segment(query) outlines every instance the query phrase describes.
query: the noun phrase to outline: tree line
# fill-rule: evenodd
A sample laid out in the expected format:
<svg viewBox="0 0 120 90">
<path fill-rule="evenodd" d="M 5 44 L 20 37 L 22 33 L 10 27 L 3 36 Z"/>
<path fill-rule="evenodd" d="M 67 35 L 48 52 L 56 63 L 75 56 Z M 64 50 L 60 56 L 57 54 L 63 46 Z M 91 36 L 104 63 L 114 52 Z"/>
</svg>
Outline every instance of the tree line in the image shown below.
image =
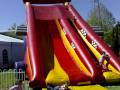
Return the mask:
<svg viewBox="0 0 120 90">
<path fill-rule="evenodd" d="M 92 10 L 91 8 L 91 11 L 89 13 L 89 17 L 87 21 L 91 26 L 100 26 L 104 33 L 103 38 L 108 45 L 111 46 L 111 47 L 117 56 L 119 56 L 120 46 L 120 39 L 119 41 L 120 37 L 120 22 L 118 21 L 116 21 L 116 20 L 112 14 L 105 6 L 102 2 L 99 2 L 99 4 L 96 4 Z"/>
</svg>

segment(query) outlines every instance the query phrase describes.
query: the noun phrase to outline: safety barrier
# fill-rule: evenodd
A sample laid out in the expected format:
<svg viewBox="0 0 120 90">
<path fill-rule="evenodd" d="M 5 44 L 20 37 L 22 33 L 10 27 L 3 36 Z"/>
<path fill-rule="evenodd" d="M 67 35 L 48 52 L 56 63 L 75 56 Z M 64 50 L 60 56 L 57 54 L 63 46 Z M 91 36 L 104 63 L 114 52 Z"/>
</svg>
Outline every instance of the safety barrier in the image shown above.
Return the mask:
<svg viewBox="0 0 120 90">
<path fill-rule="evenodd" d="M 24 81 L 22 83 L 22 87 L 23 89 L 21 90 L 32 90 L 30 88 L 27 80 L 24 79 L 26 79 L 25 72 L 21 70 L 19 70 L 13 69 L 15 70 L 11 69 L 9 70 L 0 70 L 0 90 L 10 90 L 8 89 L 16 84 L 16 82 L 17 82 L 21 80 Z"/>
</svg>

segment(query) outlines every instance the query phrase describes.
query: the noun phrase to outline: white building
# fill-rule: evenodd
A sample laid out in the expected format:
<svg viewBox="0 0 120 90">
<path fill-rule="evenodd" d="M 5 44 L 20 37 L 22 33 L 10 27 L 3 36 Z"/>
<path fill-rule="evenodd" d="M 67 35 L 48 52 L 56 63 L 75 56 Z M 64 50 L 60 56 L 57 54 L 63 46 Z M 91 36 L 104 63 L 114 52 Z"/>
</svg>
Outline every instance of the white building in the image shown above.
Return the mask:
<svg viewBox="0 0 120 90">
<path fill-rule="evenodd" d="M 13 66 L 15 61 L 23 60 L 24 54 L 24 45 L 23 40 L 18 39 L 3 35 L 0 34 L 0 68 L 4 68 L 9 66 Z"/>
</svg>

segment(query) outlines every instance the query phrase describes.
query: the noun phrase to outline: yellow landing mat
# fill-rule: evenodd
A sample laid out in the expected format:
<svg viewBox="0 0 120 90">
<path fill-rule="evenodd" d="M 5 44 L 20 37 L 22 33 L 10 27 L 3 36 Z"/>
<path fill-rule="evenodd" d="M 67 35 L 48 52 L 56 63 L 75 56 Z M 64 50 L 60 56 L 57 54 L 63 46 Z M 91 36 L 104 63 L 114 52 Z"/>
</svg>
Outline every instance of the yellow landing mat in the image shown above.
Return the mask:
<svg viewBox="0 0 120 90">
<path fill-rule="evenodd" d="M 90 85 L 86 86 L 69 86 L 69 89 L 72 90 L 108 90 L 108 89 L 102 86 L 98 85 Z M 44 90 L 48 90 L 46 89 L 41 89 Z"/>
<path fill-rule="evenodd" d="M 112 72 L 104 72 L 103 75 L 108 83 L 115 82 L 120 82 L 120 74 L 119 74 Z"/>
</svg>

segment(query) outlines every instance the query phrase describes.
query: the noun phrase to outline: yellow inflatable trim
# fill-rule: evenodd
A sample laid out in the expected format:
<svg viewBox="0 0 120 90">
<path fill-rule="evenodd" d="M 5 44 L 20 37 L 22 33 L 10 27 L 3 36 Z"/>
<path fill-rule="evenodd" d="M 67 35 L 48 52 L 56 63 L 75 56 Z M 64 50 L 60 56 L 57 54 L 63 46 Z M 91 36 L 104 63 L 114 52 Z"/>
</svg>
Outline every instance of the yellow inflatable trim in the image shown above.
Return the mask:
<svg viewBox="0 0 120 90">
<path fill-rule="evenodd" d="M 104 72 L 103 75 L 108 83 L 113 82 L 120 82 L 120 75 L 115 73 L 116 72 L 112 72 L 111 71 L 107 72 Z"/>
<path fill-rule="evenodd" d="M 101 57 L 101 55 L 91 44 L 86 38 L 87 37 L 84 37 L 80 30 L 79 30 L 72 20 L 71 20 L 73 24 L 76 28 L 80 36 L 86 44 L 90 49 L 97 59 L 99 61 Z M 120 74 L 113 66 L 109 64 L 108 67 L 109 69 L 118 74 Z M 108 62 L 106 61 L 103 63 L 106 64 Z"/>
<path fill-rule="evenodd" d="M 26 54 L 28 61 L 27 59 L 28 63 L 27 61 L 30 72 L 30 76 L 32 76 L 32 74 L 33 74 L 31 65 L 30 58 L 28 50 L 28 46 L 26 49 Z"/>
<path fill-rule="evenodd" d="M 63 30 L 62 31 L 62 27 L 60 25 L 58 20 L 56 20 L 56 24 L 58 28 L 60 34 L 64 45 L 67 50 L 71 56 L 72 58 L 73 56 L 74 61 L 75 61 L 77 66 L 86 74 L 90 76 L 93 76 L 91 74 L 81 61 L 75 51 L 72 47 L 68 40 L 67 39 Z"/>
<path fill-rule="evenodd" d="M 90 85 L 86 86 L 72 86 L 68 87 L 71 89 L 69 90 L 108 90 L 108 89 L 99 85 Z"/>
<path fill-rule="evenodd" d="M 45 81 L 46 81 L 46 84 L 57 85 L 59 85 L 66 82 L 66 81 L 69 82 L 69 78 L 65 71 L 64 71 L 60 65 L 56 56 L 55 54 L 54 56 L 54 69 L 53 69 L 49 72 Z"/>
</svg>

